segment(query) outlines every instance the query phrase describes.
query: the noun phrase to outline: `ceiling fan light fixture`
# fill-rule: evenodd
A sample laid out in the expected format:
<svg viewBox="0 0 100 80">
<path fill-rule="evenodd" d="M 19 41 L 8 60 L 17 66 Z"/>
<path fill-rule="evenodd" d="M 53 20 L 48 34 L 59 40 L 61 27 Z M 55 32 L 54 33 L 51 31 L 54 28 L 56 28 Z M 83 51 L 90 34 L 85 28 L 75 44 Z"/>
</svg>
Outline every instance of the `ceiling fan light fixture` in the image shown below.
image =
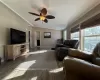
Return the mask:
<svg viewBox="0 0 100 80">
<path fill-rule="evenodd" d="M 40 14 L 35 13 L 31 12 L 28 13 L 36 16 L 37 16 L 39 17 L 34 20 L 35 21 L 42 20 L 40 21 L 47 23 L 48 23 L 48 20 L 46 19 L 54 19 L 55 17 L 51 15 L 47 15 L 47 9 L 45 8 L 43 8 L 40 13 Z"/>
<path fill-rule="evenodd" d="M 45 16 L 40 16 L 40 20 L 44 21 L 46 18 Z"/>
</svg>

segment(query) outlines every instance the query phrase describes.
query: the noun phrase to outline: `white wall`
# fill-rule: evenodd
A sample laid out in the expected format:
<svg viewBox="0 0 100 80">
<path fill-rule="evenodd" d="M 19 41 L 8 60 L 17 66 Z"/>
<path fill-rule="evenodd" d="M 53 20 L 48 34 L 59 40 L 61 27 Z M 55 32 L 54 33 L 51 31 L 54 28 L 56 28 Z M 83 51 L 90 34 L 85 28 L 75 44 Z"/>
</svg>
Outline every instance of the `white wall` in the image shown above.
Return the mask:
<svg viewBox="0 0 100 80">
<path fill-rule="evenodd" d="M 40 31 L 40 35 L 41 43 L 41 47 L 48 48 L 50 48 L 55 47 L 56 41 L 56 40 L 61 38 L 62 37 L 61 32 L 60 30 L 56 30 L 43 28 L 34 27 L 33 30 L 34 40 L 33 38 L 34 42 L 33 45 L 35 48 L 36 44 L 36 40 L 35 42 L 36 38 L 36 36 L 35 32 L 38 31 Z M 51 38 L 44 38 L 44 32 L 51 32 Z"/>
<path fill-rule="evenodd" d="M 26 39 L 28 43 L 28 31 L 32 29 L 29 27 L 28 28 L 28 24 L 22 19 L 9 9 L 4 5 L 1 3 L 0 4 L 0 58 L 1 56 L 3 60 L 4 52 L 4 46 L 8 44 L 9 38 L 9 29 L 12 28 L 17 29 L 23 31 L 27 33 L 27 39 Z"/>
</svg>

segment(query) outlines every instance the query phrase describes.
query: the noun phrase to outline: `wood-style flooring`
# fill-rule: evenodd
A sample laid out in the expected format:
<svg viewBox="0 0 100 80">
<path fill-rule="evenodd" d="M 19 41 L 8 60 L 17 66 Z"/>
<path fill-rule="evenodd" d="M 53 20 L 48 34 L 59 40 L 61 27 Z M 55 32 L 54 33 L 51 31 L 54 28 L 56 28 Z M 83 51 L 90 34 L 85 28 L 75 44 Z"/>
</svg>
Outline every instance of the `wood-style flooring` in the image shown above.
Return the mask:
<svg viewBox="0 0 100 80">
<path fill-rule="evenodd" d="M 63 67 L 58 67 L 58 65 L 54 55 L 54 51 L 50 50 L 40 50 L 36 51 L 30 52 L 28 57 L 27 58 L 23 57 L 21 57 L 17 59 L 14 61 L 9 61 L 0 65 L 0 80 L 64 80 L 64 76 Z"/>
</svg>

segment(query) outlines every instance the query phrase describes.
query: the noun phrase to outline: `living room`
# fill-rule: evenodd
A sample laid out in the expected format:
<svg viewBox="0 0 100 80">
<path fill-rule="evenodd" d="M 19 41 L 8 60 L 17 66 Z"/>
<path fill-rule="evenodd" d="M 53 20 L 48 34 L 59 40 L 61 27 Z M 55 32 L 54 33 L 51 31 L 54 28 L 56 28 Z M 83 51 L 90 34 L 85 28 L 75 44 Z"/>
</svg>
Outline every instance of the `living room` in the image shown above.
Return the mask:
<svg viewBox="0 0 100 80">
<path fill-rule="evenodd" d="M 10 0 L 0 0 L 0 53 L 0 80 L 65 80 L 84 80 L 82 79 L 90 80 L 88 79 L 95 80 L 93 79 L 98 80 L 100 79 L 99 75 L 100 71 L 99 56 L 99 51 L 96 47 L 98 47 L 100 39 L 100 25 L 99 27 L 100 21 L 99 23 L 100 17 L 100 1 L 98 0 L 83 0 L 85 1 L 74 0 L 76 1 L 70 0 L 59 1 L 55 0 L 54 1 L 48 0 L 14 0 L 16 1 Z M 94 53 L 95 49 L 96 48 L 97 53 L 96 58 L 98 62 L 93 62 L 89 59 L 94 56 L 91 54 Z M 69 45 L 73 45 L 71 41 L 72 40 L 76 40 L 77 47 L 67 46 Z"/>
</svg>

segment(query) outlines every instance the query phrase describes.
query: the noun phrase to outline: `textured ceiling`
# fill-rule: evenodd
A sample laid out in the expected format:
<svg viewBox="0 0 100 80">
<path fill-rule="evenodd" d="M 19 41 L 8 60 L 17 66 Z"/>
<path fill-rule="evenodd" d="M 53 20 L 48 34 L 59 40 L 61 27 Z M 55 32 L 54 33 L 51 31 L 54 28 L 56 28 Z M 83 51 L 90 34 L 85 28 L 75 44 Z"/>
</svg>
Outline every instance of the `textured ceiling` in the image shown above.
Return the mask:
<svg viewBox="0 0 100 80">
<path fill-rule="evenodd" d="M 26 20 L 31 24 L 35 26 L 35 27 L 39 27 L 53 29 L 61 30 L 65 28 L 66 26 L 67 28 L 67 25 L 72 23 L 73 22 L 88 11 L 96 5 L 97 5 L 97 4 L 100 0 L 2 0 L 3 3 L 7 5 L 20 15 L 22 17 Z M 43 9 L 41 8 L 46 7 L 48 11 L 48 14 L 51 14 L 55 16 L 55 19 L 53 20 L 49 20 L 48 23 L 43 23 L 40 21 L 35 22 L 34 19 L 38 17 L 29 14 L 27 13 L 31 11 L 32 12 L 39 13 L 38 10 L 39 9 Z"/>
</svg>

